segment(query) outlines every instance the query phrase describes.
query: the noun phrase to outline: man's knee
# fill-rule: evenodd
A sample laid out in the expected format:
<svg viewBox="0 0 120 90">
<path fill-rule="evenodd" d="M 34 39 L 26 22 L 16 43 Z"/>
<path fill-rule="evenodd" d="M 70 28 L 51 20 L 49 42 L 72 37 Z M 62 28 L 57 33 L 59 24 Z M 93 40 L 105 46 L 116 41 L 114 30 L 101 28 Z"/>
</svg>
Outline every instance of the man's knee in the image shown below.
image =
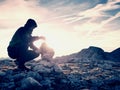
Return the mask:
<svg viewBox="0 0 120 90">
<path fill-rule="evenodd" d="M 39 53 L 35 53 L 35 57 L 38 57 L 40 54 Z"/>
<path fill-rule="evenodd" d="M 25 52 L 20 55 L 19 58 L 22 63 L 24 63 L 28 61 L 32 60 L 38 57 L 39 55 L 39 53 L 37 53 L 31 50 L 29 50 Z"/>
<path fill-rule="evenodd" d="M 27 54 L 28 58 L 31 59 L 37 58 L 39 55 L 39 53 L 37 53 L 34 51 L 29 50 Z"/>
</svg>

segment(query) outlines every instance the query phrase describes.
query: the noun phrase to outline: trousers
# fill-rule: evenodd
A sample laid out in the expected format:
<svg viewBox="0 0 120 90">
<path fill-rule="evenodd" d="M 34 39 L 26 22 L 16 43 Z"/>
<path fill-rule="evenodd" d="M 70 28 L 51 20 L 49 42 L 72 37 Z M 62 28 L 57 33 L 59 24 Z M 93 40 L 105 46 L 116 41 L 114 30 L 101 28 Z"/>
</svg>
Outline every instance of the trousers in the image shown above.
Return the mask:
<svg viewBox="0 0 120 90">
<path fill-rule="evenodd" d="M 12 59 L 16 59 L 22 66 L 25 62 L 32 60 L 40 55 L 38 54 L 40 53 L 36 53 L 34 50 L 30 50 L 23 48 L 25 47 L 22 47 L 18 46 L 20 47 L 14 46 L 16 47 L 10 47 L 10 45 L 7 49 L 8 53 L 8 56 L 12 58 Z"/>
</svg>

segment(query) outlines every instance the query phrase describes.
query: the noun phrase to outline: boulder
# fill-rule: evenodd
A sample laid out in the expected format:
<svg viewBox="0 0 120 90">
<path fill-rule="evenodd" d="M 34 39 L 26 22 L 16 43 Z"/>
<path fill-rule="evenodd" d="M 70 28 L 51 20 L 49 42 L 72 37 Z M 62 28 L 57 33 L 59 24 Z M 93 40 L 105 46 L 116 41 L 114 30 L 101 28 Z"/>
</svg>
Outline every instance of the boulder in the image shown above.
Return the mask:
<svg viewBox="0 0 120 90">
<path fill-rule="evenodd" d="M 31 77 L 38 81 L 41 81 L 42 80 L 42 76 L 37 72 L 33 71 L 29 71 L 27 74 L 27 77 Z"/>
<path fill-rule="evenodd" d="M 23 79 L 21 82 L 21 89 L 24 90 L 41 90 L 42 85 L 37 81 L 31 77 L 30 77 Z"/>
<path fill-rule="evenodd" d="M 46 60 L 42 60 L 38 62 L 37 65 L 33 66 L 32 65 L 32 70 L 40 73 L 45 73 L 58 72 L 62 72 L 60 68 L 54 63 Z"/>
<path fill-rule="evenodd" d="M 1 71 L 0 72 L 0 78 L 4 77 L 6 74 L 5 72 Z"/>
</svg>

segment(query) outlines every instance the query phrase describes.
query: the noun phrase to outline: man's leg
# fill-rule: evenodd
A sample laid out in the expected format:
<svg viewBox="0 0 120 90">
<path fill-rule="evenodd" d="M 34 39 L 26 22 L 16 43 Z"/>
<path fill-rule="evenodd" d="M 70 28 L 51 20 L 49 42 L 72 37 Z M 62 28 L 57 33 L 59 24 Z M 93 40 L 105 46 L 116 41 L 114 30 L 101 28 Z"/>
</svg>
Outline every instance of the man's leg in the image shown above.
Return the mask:
<svg viewBox="0 0 120 90">
<path fill-rule="evenodd" d="M 25 51 L 19 54 L 19 58 L 18 56 L 17 60 L 19 64 L 18 63 L 18 68 L 22 68 L 20 69 L 24 68 L 22 69 L 26 68 L 24 64 L 25 64 L 25 62 L 32 60 L 40 55 L 39 54 L 39 53 L 34 52 L 36 51 L 29 50 L 27 51 Z"/>
</svg>

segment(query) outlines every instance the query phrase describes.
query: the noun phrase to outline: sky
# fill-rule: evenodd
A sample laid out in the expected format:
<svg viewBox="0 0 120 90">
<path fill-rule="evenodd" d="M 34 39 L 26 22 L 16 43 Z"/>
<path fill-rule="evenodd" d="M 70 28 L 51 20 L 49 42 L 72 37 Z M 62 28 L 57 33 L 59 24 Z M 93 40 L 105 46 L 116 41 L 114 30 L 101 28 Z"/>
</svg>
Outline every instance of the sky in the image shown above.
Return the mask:
<svg viewBox="0 0 120 90">
<path fill-rule="evenodd" d="M 57 56 L 68 55 L 79 51 L 90 46 L 93 46 L 100 47 L 105 51 L 110 52 L 119 47 L 120 47 L 120 0 L 0 0 L 0 58 L 4 57 L 8 57 L 7 52 L 7 47 L 13 35 L 18 28 L 24 25 L 29 18 L 33 19 L 37 22 L 38 26 L 33 32 L 32 36 L 45 36 L 48 44 L 55 50 L 55 56 Z M 40 46 L 41 41 L 37 41 L 33 43 L 38 47 Z"/>
</svg>

